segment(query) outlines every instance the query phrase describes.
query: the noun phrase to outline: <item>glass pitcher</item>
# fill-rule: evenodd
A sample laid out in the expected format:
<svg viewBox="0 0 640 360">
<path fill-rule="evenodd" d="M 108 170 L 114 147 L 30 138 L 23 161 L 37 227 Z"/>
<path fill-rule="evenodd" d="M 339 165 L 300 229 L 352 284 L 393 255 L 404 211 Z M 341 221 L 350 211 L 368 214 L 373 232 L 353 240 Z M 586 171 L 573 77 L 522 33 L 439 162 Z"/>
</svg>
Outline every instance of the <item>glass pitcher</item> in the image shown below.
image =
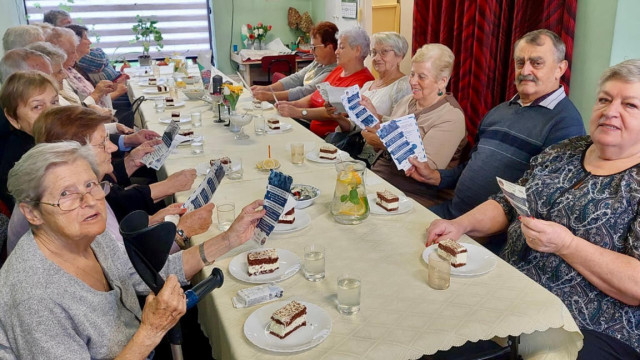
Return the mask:
<svg viewBox="0 0 640 360">
<path fill-rule="evenodd" d="M 361 161 L 344 161 L 336 164 L 337 177 L 334 195 L 331 205 L 331 212 L 334 218 L 338 223 L 345 224 L 358 224 L 368 217 L 370 211 L 367 197 L 364 179 L 366 168 L 365 163 Z"/>
</svg>

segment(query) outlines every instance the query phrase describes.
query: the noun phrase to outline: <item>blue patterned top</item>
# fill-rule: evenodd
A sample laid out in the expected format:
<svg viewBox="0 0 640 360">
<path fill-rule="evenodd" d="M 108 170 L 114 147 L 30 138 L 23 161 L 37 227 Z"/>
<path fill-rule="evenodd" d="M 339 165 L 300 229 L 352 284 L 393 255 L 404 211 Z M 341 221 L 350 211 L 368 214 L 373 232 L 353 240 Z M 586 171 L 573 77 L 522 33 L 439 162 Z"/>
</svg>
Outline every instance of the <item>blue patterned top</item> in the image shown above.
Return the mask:
<svg viewBox="0 0 640 360">
<path fill-rule="evenodd" d="M 640 189 L 640 164 L 616 174 L 605 176 L 590 175 L 583 165 L 584 154 L 592 143 L 588 135 L 569 139 L 551 147 L 532 159 L 531 167 L 517 183 L 526 187 L 527 199 L 530 212 L 536 218 L 553 221 L 566 227 L 575 235 L 604 248 L 640 259 L 640 226 L 639 211 Z M 640 307 L 627 305 L 603 293 L 560 257 L 554 254 L 537 252 L 527 246 L 515 211 L 501 194 L 491 197 L 502 205 L 509 220 L 508 242 L 501 256 L 518 269 L 556 295 L 563 301 L 580 327 L 604 333 L 619 339 L 640 352 Z"/>
</svg>

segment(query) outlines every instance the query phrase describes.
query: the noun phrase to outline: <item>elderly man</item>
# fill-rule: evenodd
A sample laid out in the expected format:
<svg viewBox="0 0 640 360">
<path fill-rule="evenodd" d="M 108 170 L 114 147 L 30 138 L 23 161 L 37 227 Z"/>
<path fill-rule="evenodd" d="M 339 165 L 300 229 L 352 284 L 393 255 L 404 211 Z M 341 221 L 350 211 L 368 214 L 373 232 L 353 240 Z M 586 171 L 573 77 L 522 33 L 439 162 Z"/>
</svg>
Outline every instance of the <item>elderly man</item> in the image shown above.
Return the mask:
<svg viewBox="0 0 640 360">
<path fill-rule="evenodd" d="M 63 10 L 55 9 L 47 11 L 44 15 L 43 21 L 57 27 L 63 27 L 72 23 L 72 20 L 69 13 Z"/>
<path fill-rule="evenodd" d="M 43 32 L 39 27 L 31 25 L 19 25 L 17 26 L 11 27 L 6 30 L 3 36 L 3 46 L 5 53 L 13 49 L 22 48 L 31 43 L 39 41 L 44 41 L 44 36 Z"/>
<path fill-rule="evenodd" d="M 463 214 L 488 199 L 489 196 L 499 191 L 496 176 L 512 182 L 518 180 L 529 167 L 529 160 L 547 147 L 568 138 L 586 134 L 580 114 L 566 95 L 564 89 L 559 82 L 568 65 L 565 57 L 565 46 L 559 36 L 551 31 L 542 29 L 528 33 L 516 42 L 514 47 L 515 81 L 518 93 L 510 100 L 495 107 L 485 116 L 478 131 L 476 144 L 469 161 L 452 169 L 440 170 L 432 170 L 427 164 L 412 160 L 413 167 L 407 171 L 407 175 L 419 181 L 443 189 L 455 189 L 454 198 L 429 209 L 444 219 L 453 219 Z"/>
<path fill-rule="evenodd" d="M 48 74 L 52 74 L 52 68 L 49 57 L 37 51 L 21 48 L 7 51 L 0 61 L 0 74 L 2 82 L 3 82 L 12 74 L 17 71 L 37 70 Z"/>
</svg>

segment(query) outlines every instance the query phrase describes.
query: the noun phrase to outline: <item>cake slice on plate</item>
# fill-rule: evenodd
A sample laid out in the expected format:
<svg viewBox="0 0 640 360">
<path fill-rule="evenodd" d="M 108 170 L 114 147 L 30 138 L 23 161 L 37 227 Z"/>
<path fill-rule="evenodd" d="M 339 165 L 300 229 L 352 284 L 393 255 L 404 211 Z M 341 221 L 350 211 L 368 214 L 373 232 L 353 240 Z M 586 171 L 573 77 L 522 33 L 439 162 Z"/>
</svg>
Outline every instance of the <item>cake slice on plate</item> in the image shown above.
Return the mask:
<svg viewBox="0 0 640 360">
<path fill-rule="evenodd" d="M 438 243 L 438 247 L 437 251 L 440 256 L 450 261 L 451 265 L 455 268 L 461 267 L 466 265 L 467 259 L 467 249 L 463 245 L 458 242 L 451 239 L 447 239 Z"/>
<path fill-rule="evenodd" d="M 275 311 L 271 317 L 271 321 L 269 325 L 269 333 L 281 339 L 285 338 L 298 329 L 307 325 L 306 318 L 307 310 L 306 306 L 301 304 L 296 301 L 292 301 L 283 307 Z"/>
<path fill-rule="evenodd" d="M 338 149 L 334 146 L 327 144 L 320 146 L 319 153 L 319 158 L 322 159 L 331 160 L 335 160 L 337 156 Z"/>
<path fill-rule="evenodd" d="M 376 203 L 378 205 L 384 209 L 388 212 L 398 211 L 399 205 L 399 197 L 393 193 L 387 190 L 381 191 L 376 192 L 377 196 Z"/>
<path fill-rule="evenodd" d="M 279 130 L 280 128 L 280 123 L 279 119 L 275 118 L 271 118 L 267 120 L 267 124 L 270 129 L 273 130 Z"/>
<path fill-rule="evenodd" d="M 249 276 L 259 275 L 264 274 L 272 273 L 279 269 L 279 258 L 276 249 L 271 248 L 247 253 L 248 272 Z"/>
</svg>

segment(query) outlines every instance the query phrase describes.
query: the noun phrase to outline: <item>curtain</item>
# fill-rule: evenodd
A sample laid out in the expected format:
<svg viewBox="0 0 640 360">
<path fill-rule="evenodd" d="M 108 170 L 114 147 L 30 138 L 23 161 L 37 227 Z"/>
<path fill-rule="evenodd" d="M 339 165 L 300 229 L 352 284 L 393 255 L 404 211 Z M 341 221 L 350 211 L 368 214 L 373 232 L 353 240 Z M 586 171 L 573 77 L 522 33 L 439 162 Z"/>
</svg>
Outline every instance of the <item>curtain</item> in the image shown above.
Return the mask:
<svg viewBox="0 0 640 360">
<path fill-rule="evenodd" d="M 449 89 L 459 102 L 465 113 L 469 139 L 472 143 L 480 122 L 486 113 L 492 108 L 516 94 L 514 82 L 513 43 L 529 31 L 545 28 L 555 32 L 564 40 L 567 49 L 565 58 L 570 64 L 561 81 L 568 93 L 569 89 L 571 61 L 572 57 L 577 0 L 415 0 L 413 26 L 413 52 L 426 43 L 441 43 L 450 47 L 456 57 L 452 76 L 449 85 Z"/>
</svg>

